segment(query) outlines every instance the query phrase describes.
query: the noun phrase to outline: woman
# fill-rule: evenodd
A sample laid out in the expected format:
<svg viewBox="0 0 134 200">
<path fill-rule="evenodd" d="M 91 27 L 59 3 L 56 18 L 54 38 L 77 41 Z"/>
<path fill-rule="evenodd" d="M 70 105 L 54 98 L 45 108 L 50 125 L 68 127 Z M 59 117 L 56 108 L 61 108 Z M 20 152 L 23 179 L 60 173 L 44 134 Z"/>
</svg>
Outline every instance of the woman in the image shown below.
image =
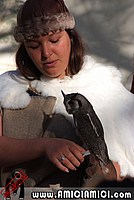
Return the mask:
<svg viewBox="0 0 134 200">
<path fill-rule="evenodd" d="M 74 28 L 75 24 L 74 18 L 69 12 L 62 0 L 27 0 L 19 11 L 17 18 L 17 25 L 14 32 L 15 40 L 21 44 L 16 55 L 16 62 L 18 69 L 15 71 L 3 74 L 0 78 L 0 99 L 2 110 L 2 117 L 3 125 L 2 136 L 0 139 L 1 147 L 1 161 L 2 171 L 1 175 L 3 184 L 8 176 L 14 169 L 19 168 L 24 169 L 30 178 L 27 183 L 28 186 L 47 186 L 52 183 L 60 182 L 62 186 L 79 186 L 85 172 L 86 165 L 83 154 L 85 151 L 80 140 L 75 132 L 71 116 L 68 115 L 64 107 L 61 89 L 66 93 L 73 92 L 79 92 L 86 96 L 93 105 L 103 124 L 105 133 L 105 138 L 108 148 L 109 156 L 115 167 L 118 179 L 123 176 L 134 176 L 134 170 L 133 147 L 134 141 L 132 121 L 134 117 L 132 110 L 134 103 L 133 95 L 128 92 L 123 86 L 120 81 L 120 74 L 118 70 L 113 67 L 107 67 L 97 63 L 90 56 L 84 56 L 84 49 L 80 37 Z"/>
</svg>

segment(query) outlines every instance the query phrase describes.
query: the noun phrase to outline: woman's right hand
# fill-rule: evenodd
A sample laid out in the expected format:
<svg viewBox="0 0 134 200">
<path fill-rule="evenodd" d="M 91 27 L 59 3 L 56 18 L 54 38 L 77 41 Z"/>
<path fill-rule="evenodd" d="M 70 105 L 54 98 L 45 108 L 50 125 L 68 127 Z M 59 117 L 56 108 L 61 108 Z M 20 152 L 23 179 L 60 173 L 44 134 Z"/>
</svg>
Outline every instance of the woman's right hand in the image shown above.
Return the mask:
<svg viewBox="0 0 134 200">
<path fill-rule="evenodd" d="M 25 162 L 36 159 L 42 156 L 44 156 L 48 157 L 48 159 L 60 169 L 65 172 L 69 172 L 69 170 L 76 170 L 76 169 L 84 159 L 82 153 L 86 151 L 81 147 L 73 142 L 68 140 L 56 138 L 43 138 L 23 139 L 17 139 L 4 136 L 0 136 L 0 167 L 3 167 L 10 166 Z"/>
<path fill-rule="evenodd" d="M 73 142 L 65 139 L 55 138 L 43 138 L 42 140 L 43 144 L 42 148 L 44 148 L 45 152 L 45 156 L 47 156 L 50 161 L 54 164 L 60 169 L 65 172 L 69 172 L 69 170 L 76 170 L 76 168 L 80 166 L 80 165 L 84 160 L 84 158 L 82 154 L 83 153 L 85 152 L 85 149 Z"/>
</svg>

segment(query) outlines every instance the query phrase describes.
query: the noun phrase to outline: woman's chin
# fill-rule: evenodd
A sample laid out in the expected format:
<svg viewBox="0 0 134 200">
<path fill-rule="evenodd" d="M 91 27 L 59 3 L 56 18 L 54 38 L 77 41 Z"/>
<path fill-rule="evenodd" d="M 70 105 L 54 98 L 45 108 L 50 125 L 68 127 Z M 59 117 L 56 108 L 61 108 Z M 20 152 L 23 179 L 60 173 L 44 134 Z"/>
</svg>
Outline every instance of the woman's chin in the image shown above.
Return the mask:
<svg viewBox="0 0 134 200">
<path fill-rule="evenodd" d="M 43 73 L 46 77 L 51 78 L 56 78 L 63 79 L 65 76 L 65 72 L 64 74 L 62 73 L 63 74 L 55 73 Z"/>
</svg>

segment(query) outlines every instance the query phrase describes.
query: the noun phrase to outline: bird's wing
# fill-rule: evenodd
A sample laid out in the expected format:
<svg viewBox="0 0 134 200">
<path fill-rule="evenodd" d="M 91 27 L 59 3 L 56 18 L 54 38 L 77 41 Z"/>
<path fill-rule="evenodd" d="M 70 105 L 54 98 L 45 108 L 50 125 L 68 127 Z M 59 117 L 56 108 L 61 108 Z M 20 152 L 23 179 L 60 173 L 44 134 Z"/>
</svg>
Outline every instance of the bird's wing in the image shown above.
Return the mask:
<svg viewBox="0 0 134 200">
<path fill-rule="evenodd" d="M 77 128 L 78 124 L 77 121 L 77 117 L 76 119 L 75 115 L 73 115 L 75 128 Z"/>
<path fill-rule="evenodd" d="M 91 110 L 89 114 L 88 112 L 87 115 L 94 130 L 94 132 L 95 132 L 97 137 L 101 137 L 104 138 L 104 133 L 102 124 L 95 112 L 94 110 Z"/>
</svg>

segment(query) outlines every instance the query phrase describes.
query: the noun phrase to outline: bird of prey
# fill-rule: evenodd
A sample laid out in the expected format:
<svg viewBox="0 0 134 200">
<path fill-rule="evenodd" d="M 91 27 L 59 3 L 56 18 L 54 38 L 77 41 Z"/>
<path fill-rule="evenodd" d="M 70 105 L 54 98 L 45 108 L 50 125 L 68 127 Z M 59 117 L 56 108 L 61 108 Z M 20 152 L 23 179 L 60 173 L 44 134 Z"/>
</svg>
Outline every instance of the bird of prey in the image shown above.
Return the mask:
<svg viewBox="0 0 134 200">
<path fill-rule="evenodd" d="M 63 95 L 64 99 L 64 103 L 66 110 L 68 113 L 73 115 L 75 127 L 79 136 L 83 142 L 83 146 L 87 149 L 88 149 L 93 153 L 95 157 L 98 161 L 102 171 L 105 175 L 109 173 L 109 164 L 111 165 L 112 163 L 109 158 L 106 144 L 104 138 L 104 132 L 102 124 L 95 111 L 92 105 L 82 94 L 78 93 L 74 93 L 66 94 L 65 95 L 63 91 L 61 91 Z"/>
</svg>

